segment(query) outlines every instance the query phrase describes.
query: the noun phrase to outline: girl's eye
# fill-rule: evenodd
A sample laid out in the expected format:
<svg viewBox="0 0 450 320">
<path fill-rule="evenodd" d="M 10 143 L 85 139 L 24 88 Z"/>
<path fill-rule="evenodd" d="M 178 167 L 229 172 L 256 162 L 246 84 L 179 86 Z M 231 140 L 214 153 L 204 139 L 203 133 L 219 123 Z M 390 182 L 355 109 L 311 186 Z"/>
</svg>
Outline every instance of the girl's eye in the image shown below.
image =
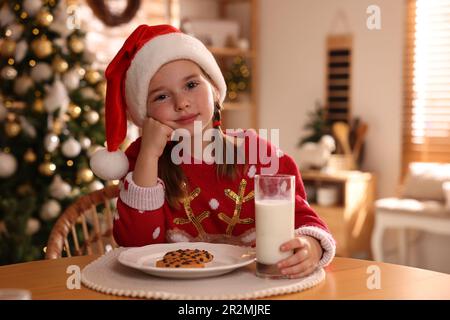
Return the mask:
<svg viewBox="0 0 450 320">
<path fill-rule="evenodd" d="M 160 101 L 164 100 L 167 96 L 168 95 L 160 95 L 156 97 L 155 100 L 156 101 Z"/>
<path fill-rule="evenodd" d="M 198 86 L 199 84 L 200 83 L 193 81 L 191 81 L 187 83 L 187 87 L 190 89 L 192 89 Z"/>
</svg>

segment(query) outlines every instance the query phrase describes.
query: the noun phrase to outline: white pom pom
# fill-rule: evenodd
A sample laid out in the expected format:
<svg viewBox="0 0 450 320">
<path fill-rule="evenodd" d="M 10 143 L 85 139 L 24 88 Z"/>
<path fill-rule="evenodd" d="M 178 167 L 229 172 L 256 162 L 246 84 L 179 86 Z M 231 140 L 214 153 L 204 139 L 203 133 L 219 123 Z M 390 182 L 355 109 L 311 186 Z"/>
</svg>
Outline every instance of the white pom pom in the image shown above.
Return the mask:
<svg viewBox="0 0 450 320">
<path fill-rule="evenodd" d="M 105 180 L 116 180 L 121 178 L 127 174 L 129 166 L 128 160 L 124 152 L 120 150 L 113 152 L 109 152 L 104 148 L 99 150 L 91 157 L 90 162 L 90 166 L 95 175 Z"/>
</svg>

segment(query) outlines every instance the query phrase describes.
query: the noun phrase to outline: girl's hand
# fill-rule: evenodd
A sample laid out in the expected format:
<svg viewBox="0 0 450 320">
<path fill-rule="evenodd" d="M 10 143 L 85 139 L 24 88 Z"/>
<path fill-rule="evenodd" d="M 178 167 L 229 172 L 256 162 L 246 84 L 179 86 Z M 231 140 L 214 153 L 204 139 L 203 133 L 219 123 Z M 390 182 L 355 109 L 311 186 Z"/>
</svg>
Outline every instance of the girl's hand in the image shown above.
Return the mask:
<svg viewBox="0 0 450 320">
<path fill-rule="evenodd" d="M 316 268 L 323 254 L 323 250 L 318 240 L 309 236 L 301 235 L 281 245 L 281 251 L 287 251 L 294 250 L 294 254 L 278 263 L 278 267 L 283 274 L 289 275 L 290 278 L 298 278 L 306 276 L 313 272 Z"/>
<path fill-rule="evenodd" d="M 159 158 L 162 154 L 165 147 L 167 143 L 170 139 L 173 131 L 173 129 L 166 125 L 148 116 L 144 121 L 142 133 L 141 150 L 146 156 Z"/>
</svg>

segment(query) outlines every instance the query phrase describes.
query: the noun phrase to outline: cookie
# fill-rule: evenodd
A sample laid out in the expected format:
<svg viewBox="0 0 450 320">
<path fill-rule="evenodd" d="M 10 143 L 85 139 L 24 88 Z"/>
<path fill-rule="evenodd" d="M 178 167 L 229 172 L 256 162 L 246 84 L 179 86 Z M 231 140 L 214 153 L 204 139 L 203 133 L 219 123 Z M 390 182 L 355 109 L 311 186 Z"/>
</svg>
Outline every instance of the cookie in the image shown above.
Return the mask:
<svg viewBox="0 0 450 320">
<path fill-rule="evenodd" d="M 178 249 L 180 250 L 172 251 L 168 252 L 165 254 L 163 259 L 169 260 L 178 258 L 183 259 L 191 259 L 196 261 L 200 263 L 207 263 L 213 260 L 213 255 L 207 251 L 206 250 L 194 249 Z"/>
<path fill-rule="evenodd" d="M 183 261 L 175 259 L 171 261 L 168 261 L 163 259 L 156 262 L 156 267 L 165 268 L 204 268 L 205 265 L 202 263 L 198 263 L 192 260 Z"/>
<path fill-rule="evenodd" d="M 174 268 L 203 268 L 205 263 L 207 263 L 213 260 L 213 255 L 206 250 L 192 249 L 179 249 L 179 250 L 167 252 L 164 256 L 162 260 L 157 261 L 156 265 L 157 267 Z"/>
</svg>

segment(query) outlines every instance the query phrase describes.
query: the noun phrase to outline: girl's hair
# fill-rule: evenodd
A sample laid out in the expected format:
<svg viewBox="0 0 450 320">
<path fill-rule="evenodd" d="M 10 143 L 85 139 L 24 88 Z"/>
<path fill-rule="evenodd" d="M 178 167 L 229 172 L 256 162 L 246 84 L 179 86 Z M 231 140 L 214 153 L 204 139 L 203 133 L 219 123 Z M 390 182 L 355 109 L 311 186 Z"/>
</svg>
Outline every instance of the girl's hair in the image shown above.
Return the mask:
<svg viewBox="0 0 450 320">
<path fill-rule="evenodd" d="M 180 166 L 175 165 L 171 159 L 172 150 L 176 143 L 168 142 L 161 156 L 158 161 L 158 176 L 165 182 L 166 199 L 168 202 L 169 206 L 175 209 L 179 209 L 182 202 L 188 195 L 188 190 L 189 190 L 186 178 Z M 230 164 L 225 162 L 229 161 L 222 161 L 225 163 L 216 163 L 216 176 L 219 178 L 235 179 L 244 172 L 247 165 L 237 166 L 238 148 L 235 140 L 233 138 L 232 143 L 234 161 Z M 220 136 L 223 140 L 223 147 L 222 154 L 225 159 L 227 152 L 227 148 L 229 142 L 220 126 L 222 106 L 219 101 L 216 90 L 214 90 L 215 99 L 213 119 L 210 120 L 217 125 L 213 126 L 215 130 L 219 130 Z M 214 88 L 215 89 L 213 82 L 209 75 L 202 69 L 200 68 L 203 74 Z"/>
</svg>

